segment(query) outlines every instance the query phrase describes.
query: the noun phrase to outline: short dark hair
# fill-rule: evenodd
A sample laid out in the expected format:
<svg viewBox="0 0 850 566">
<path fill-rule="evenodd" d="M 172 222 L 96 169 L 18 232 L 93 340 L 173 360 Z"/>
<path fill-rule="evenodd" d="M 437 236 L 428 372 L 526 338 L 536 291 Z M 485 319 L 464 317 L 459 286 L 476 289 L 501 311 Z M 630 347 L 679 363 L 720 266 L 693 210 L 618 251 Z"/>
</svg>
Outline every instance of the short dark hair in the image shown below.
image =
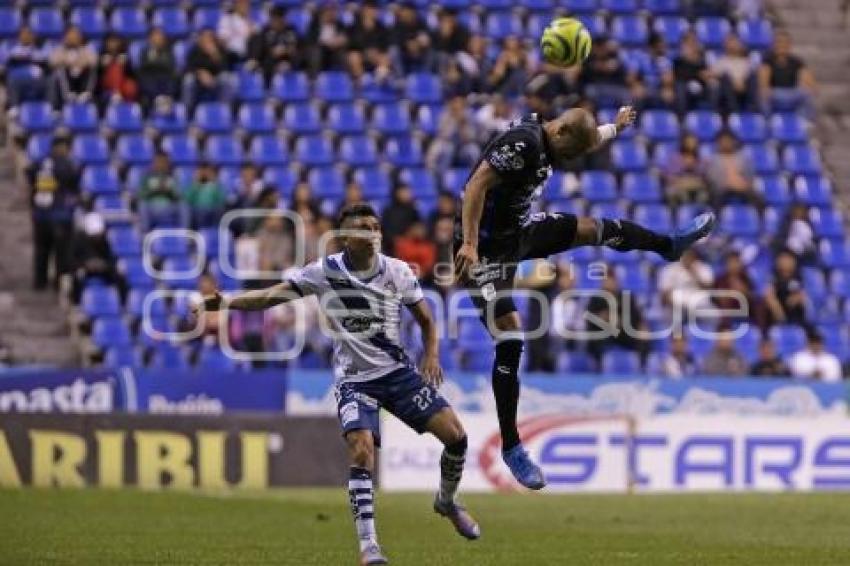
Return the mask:
<svg viewBox="0 0 850 566">
<path fill-rule="evenodd" d="M 337 224 L 342 225 L 346 220 L 350 218 L 370 217 L 379 218 L 375 210 L 370 204 L 363 202 L 359 203 L 354 203 L 346 206 L 340 211 Z"/>
</svg>

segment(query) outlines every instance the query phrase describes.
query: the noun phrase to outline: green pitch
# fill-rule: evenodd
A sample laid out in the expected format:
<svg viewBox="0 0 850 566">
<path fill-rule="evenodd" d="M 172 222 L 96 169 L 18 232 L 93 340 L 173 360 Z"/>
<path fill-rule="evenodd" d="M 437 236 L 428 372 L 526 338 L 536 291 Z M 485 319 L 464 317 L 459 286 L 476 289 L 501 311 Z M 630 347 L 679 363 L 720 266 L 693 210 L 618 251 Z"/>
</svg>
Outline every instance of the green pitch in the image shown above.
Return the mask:
<svg viewBox="0 0 850 566">
<path fill-rule="evenodd" d="M 774 495 L 577 496 L 469 496 L 465 500 L 482 524 L 483 538 L 472 544 L 457 537 L 446 521 L 431 513 L 428 495 L 379 495 L 376 502 L 378 526 L 384 548 L 393 565 L 408 566 L 688 565 L 788 565 L 801 566 L 850 564 L 850 494 Z M 332 566 L 357 564 L 355 544 L 345 491 L 341 490 L 289 490 L 247 495 L 219 494 L 202 495 L 98 490 L 67 491 L 0 491 L 0 565 L 187 565 L 191 564 Z"/>
</svg>

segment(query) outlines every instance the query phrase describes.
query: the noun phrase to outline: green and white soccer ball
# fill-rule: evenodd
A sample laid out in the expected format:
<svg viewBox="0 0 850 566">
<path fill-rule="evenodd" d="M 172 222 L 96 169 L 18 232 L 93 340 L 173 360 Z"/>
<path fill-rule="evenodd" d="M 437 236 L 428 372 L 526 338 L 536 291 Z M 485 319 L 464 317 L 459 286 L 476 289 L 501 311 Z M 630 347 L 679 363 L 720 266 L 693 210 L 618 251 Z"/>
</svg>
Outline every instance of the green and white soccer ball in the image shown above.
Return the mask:
<svg viewBox="0 0 850 566">
<path fill-rule="evenodd" d="M 571 67 L 584 61 L 590 53 L 592 45 L 592 38 L 582 22 L 574 18 L 562 17 L 554 20 L 544 29 L 541 39 L 541 48 L 544 59 L 548 63 L 564 67 Z"/>
</svg>

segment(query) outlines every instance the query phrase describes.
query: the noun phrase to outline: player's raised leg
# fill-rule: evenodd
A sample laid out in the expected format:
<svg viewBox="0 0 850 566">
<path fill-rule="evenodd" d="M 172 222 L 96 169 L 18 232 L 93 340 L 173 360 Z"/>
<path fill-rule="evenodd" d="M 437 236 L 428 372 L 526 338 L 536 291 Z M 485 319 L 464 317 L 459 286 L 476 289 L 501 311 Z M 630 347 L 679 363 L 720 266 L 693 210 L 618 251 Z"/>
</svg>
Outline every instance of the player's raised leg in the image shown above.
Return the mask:
<svg viewBox="0 0 850 566">
<path fill-rule="evenodd" d="M 351 508 L 356 528 L 359 544 L 361 566 L 367 565 L 388 564 L 380 549 L 375 526 L 373 473 L 374 469 L 374 437 L 372 431 L 367 429 L 355 429 L 348 431 L 345 435 L 350 461 L 350 472 L 348 486 Z"/>
</svg>

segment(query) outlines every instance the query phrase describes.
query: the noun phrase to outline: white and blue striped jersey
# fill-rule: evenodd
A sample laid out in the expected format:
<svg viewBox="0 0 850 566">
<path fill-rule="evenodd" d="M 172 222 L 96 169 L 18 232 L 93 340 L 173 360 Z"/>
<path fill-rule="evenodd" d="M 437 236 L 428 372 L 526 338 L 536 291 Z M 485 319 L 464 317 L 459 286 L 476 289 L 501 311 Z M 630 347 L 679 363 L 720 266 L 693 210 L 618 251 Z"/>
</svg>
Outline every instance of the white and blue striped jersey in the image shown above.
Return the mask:
<svg viewBox="0 0 850 566">
<path fill-rule="evenodd" d="M 337 383 L 371 381 L 402 368 L 414 366 L 400 343 L 401 307 L 412 305 L 424 298 L 417 278 L 406 262 L 379 253 L 377 271 L 369 278 L 361 279 L 354 275 L 346 254 L 342 252 L 321 259 L 302 268 L 287 273 L 285 278 L 301 296 L 316 295 L 334 341 L 333 365 Z"/>
</svg>

